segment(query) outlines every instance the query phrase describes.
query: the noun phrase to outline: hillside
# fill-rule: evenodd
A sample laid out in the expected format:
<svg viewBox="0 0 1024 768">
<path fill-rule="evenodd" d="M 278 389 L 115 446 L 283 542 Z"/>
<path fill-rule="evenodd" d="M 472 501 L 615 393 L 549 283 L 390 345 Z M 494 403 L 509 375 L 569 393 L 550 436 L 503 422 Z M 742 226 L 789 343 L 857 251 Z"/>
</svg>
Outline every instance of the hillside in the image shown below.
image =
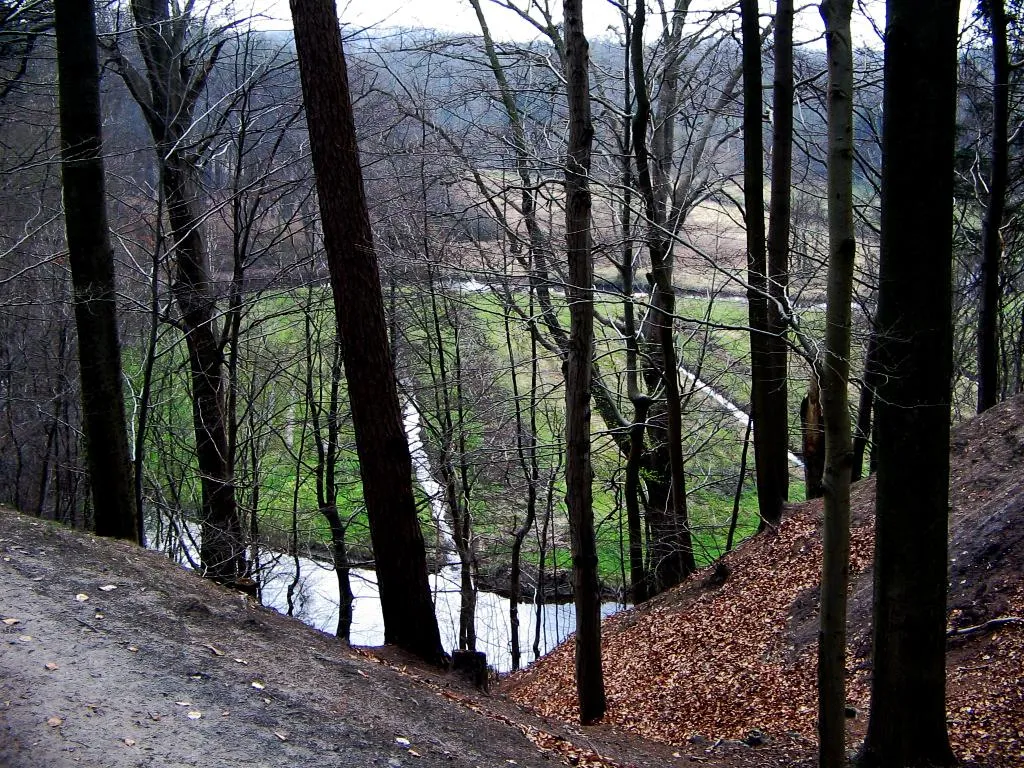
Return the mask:
<svg viewBox="0 0 1024 768">
<path fill-rule="evenodd" d="M 603 642 L 609 710 L 606 721 L 642 736 L 683 747 L 766 734 L 769 743 L 803 741 L 806 754 L 812 754 L 816 737 L 816 647 L 822 505 L 819 501 L 791 506 L 777 532 L 757 537 L 724 559 L 730 574 L 723 585 L 712 587 L 711 571 L 700 573 L 675 590 L 605 622 Z M 1020 687 L 1024 661 L 1024 626 L 1014 622 L 988 631 L 957 632 L 1005 616 L 1024 615 L 1024 398 L 1016 398 L 957 428 L 952 443 L 948 693 L 951 738 L 957 755 L 966 762 L 995 767 L 1024 765 L 1024 692 Z M 865 732 L 869 695 L 874 483 L 869 479 L 854 485 L 851 571 L 850 640 L 847 663 L 851 712 L 850 747 L 855 748 Z M 545 715 L 570 720 L 574 717 L 573 648 L 571 641 L 504 684 L 511 698 Z"/>
</svg>

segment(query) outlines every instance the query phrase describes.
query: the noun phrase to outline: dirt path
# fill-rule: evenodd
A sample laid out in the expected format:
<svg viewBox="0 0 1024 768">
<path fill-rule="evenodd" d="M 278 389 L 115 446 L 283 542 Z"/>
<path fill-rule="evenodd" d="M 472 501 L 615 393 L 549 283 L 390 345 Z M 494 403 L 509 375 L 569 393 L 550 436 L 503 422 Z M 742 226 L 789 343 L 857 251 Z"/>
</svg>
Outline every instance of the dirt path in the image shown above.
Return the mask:
<svg viewBox="0 0 1024 768">
<path fill-rule="evenodd" d="M 0 618 L 8 620 L 0 626 L 0 765 L 7 766 L 243 766 L 547 766 L 559 761 L 536 748 L 518 729 L 472 711 L 320 633 L 261 608 L 167 563 L 162 557 L 113 542 L 99 541 L 7 512 L 0 512 Z"/>
</svg>

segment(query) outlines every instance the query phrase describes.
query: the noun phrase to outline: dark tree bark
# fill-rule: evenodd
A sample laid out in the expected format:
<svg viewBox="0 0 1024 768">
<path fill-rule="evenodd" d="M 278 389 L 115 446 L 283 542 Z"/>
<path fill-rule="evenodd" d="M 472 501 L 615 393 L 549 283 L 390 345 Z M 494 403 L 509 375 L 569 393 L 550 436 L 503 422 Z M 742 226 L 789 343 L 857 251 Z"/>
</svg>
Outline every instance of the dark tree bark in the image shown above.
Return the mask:
<svg viewBox="0 0 1024 768">
<path fill-rule="evenodd" d="M 646 145 L 652 110 L 643 60 L 645 21 L 645 3 L 638 0 L 632 22 L 631 51 L 636 105 L 632 125 L 632 141 L 639 186 L 647 222 L 647 244 L 650 257 L 654 312 L 650 321 L 646 347 L 654 365 L 648 366 L 645 373 L 650 391 L 664 386 L 664 404 L 644 403 L 650 416 L 648 431 L 660 443 L 647 455 L 648 521 L 651 533 L 648 554 L 649 564 L 645 587 L 648 594 L 656 594 L 678 584 L 696 569 L 689 526 L 682 441 L 682 409 L 674 331 L 675 296 L 671 242 L 667 234 L 672 206 L 670 184 L 662 165 L 670 162 L 674 144 L 673 120 L 678 99 L 679 45 L 683 12 L 677 5 L 671 33 L 662 37 L 669 51 L 660 86 L 661 120 L 653 135 L 654 157 Z M 631 447 L 644 436 L 642 430 L 636 427 L 631 433 Z M 634 408 L 641 402 L 634 398 Z"/>
<path fill-rule="evenodd" d="M 950 409 L 952 364 L 951 291 L 953 170 L 958 4 L 955 0 L 888 0 L 886 25 L 881 234 L 878 315 L 880 384 L 876 406 L 878 467 L 877 474 L 873 671 L 870 718 L 864 750 L 865 765 L 886 768 L 949 765 L 954 763 L 947 732 L 945 704 L 945 650 Z"/>
<path fill-rule="evenodd" d="M 412 463 L 403 427 L 386 327 L 378 267 L 365 200 L 345 61 L 334 0 L 291 0 L 290 4 L 331 281 L 363 487 L 376 563 L 386 642 L 400 647 L 434 664 L 445 662 L 428 583 L 424 542 L 416 512 L 412 486 Z"/>
<path fill-rule="evenodd" d="M 566 59 L 565 71 L 569 110 L 569 136 L 566 171 L 566 229 L 569 282 L 567 289 L 571 316 L 566 379 L 566 498 L 570 523 L 576 615 L 576 677 L 581 724 L 595 723 L 604 715 L 606 706 L 602 668 L 599 584 L 597 574 L 598 560 L 593 520 L 590 427 L 590 389 L 594 339 L 593 320 L 593 269 L 591 249 L 591 197 L 589 181 L 593 135 L 589 91 L 589 46 L 583 30 L 582 0 L 564 0 Z"/>
<path fill-rule="evenodd" d="M 761 37 L 757 0 L 741 0 L 743 88 L 744 197 L 748 276 L 748 304 L 751 357 L 751 407 L 754 424 L 753 442 L 761 529 L 779 522 L 789 480 L 782 484 L 781 479 L 788 476 L 787 436 L 777 434 L 778 424 L 772 421 L 778 417 L 769 410 L 773 407 L 772 390 L 779 383 L 772 381 L 772 349 L 770 339 L 767 261 L 764 218 Z"/>
<path fill-rule="evenodd" d="M 244 532 L 236 504 L 233 473 L 229 452 L 223 351 L 216 330 L 216 304 L 201 229 L 195 166 L 185 148 L 184 136 L 191 129 L 195 104 L 219 55 L 223 42 L 215 43 L 206 59 L 196 58 L 189 32 L 193 21 L 188 14 L 171 17 L 168 0 L 133 0 L 132 9 L 138 43 L 146 69 L 145 78 L 115 49 L 118 70 L 147 121 L 160 163 L 160 181 L 166 204 L 176 264 L 172 288 L 189 357 L 197 463 L 201 477 L 202 513 L 201 559 L 205 575 L 222 583 L 235 584 L 246 574 Z"/>
<path fill-rule="evenodd" d="M 854 155 L 853 104 L 854 79 L 851 28 L 852 0 L 826 0 L 819 6 L 825 25 L 828 66 L 828 178 L 827 182 L 829 245 L 825 349 L 822 371 L 822 408 L 825 430 L 824 507 L 823 550 L 818 657 L 818 703 L 819 765 L 823 768 L 843 768 L 846 762 L 845 725 L 846 630 L 850 535 L 850 493 L 852 462 L 852 445 L 848 395 L 852 317 L 851 310 L 855 255 L 853 208 L 853 167 Z"/>
<path fill-rule="evenodd" d="M 993 84 L 993 115 L 990 177 L 988 187 L 988 203 L 982 227 L 980 276 L 981 284 L 977 332 L 978 414 L 995 405 L 999 397 L 998 353 L 999 278 L 1003 247 L 1001 231 L 1005 209 L 1009 164 L 1008 125 L 1010 63 L 1007 40 L 1007 17 L 1003 0 L 982 0 L 981 7 L 990 29 L 992 49 Z"/>
<path fill-rule="evenodd" d="M 791 227 L 792 142 L 793 132 L 793 24 L 794 10 L 792 0 L 777 0 L 774 27 L 774 66 L 771 183 L 767 245 L 768 272 L 767 383 L 764 399 L 765 411 L 761 416 L 761 430 L 768 432 L 771 459 L 766 471 L 770 473 L 770 487 L 775 495 L 771 504 L 778 505 L 781 517 L 781 506 L 789 497 L 788 443 L 789 439 L 788 396 L 788 347 L 786 337 L 788 322 L 785 312 L 789 275 L 789 246 Z"/>
<path fill-rule="evenodd" d="M 121 379 L 122 374 L 116 312 L 116 290 L 113 253 L 108 230 L 102 151 L 99 75 L 94 6 L 77 0 L 56 0 L 54 7 L 58 63 L 63 197 L 78 339 L 84 430 L 94 509 L 93 514 L 97 534 L 138 541 L 139 537 Z"/>
</svg>

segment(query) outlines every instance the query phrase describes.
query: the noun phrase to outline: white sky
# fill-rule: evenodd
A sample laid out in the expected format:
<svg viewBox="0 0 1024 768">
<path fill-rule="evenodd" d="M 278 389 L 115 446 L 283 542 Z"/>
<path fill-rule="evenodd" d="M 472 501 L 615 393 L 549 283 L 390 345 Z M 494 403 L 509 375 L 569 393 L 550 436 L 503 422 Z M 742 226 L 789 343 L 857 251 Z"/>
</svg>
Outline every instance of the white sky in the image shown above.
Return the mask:
<svg viewBox="0 0 1024 768">
<path fill-rule="evenodd" d="M 347 25 L 355 27 L 422 27 L 450 33 L 480 34 L 475 14 L 468 0 L 355 0 L 337 0 L 340 19 Z M 484 0 L 483 6 L 492 34 L 499 40 L 528 40 L 538 37 L 538 31 L 511 11 Z M 254 24 L 263 29 L 290 29 L 290 14 L 287 0 L 235 0 L 236 14 L 241 15 L 251 9 L 262 17 Z M 619 10 L 607 0 L 583 0 L 585 33 L 594 38 L 609 35 L 612 29 L 622 31 Z M 815 3 L 810 3 L 798 16 L 798 39 L 811 40 L 820 37 L 822 25 Z M 854 22 L 859 44 L 871 44 L 878 41 L 869 24 L 861 18 L 860 23 Z M 521 9 L 547 1 L 556 20 L 561 20 L 561 0 L 513 0 Z M 724 0 L 695 0 L 691 13 L 700 16 L 700 11 L 725 5 Z M 762 0 L 762 14 L 771 14 L 774 3 Z M 880 0 L 865 0 L 866 4 L 879 8 L 884 8 Z M 660 21 L 648 15 L 648 24 L 653 27 Z"/>
</svg>

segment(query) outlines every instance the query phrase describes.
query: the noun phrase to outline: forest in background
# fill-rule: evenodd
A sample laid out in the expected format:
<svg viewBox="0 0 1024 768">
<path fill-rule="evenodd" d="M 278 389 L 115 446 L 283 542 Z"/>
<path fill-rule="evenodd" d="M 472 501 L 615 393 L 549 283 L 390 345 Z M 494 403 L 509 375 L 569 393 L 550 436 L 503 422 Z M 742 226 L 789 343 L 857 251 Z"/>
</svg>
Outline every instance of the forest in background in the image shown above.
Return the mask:
<svg viewBox="0 0 1024 768">
<path fill-rule="evenodd" d="M 589 93 L 593 117 L 591 233 L 594 275 L 593 486 L 599 573 L 605 584 L 639 601 L 672 586 L 781 514 L 782 502 L 820 493 L 823 452 L 819 388 L 830 227 L 826 213 L 828 62 L 819 42 L 793 49 L 792 208 L 783 249 L 785 276 L 749 268 L 749 201 L 776 191 L 763 166 L 754 185 L 744 165 L 744 109 L 759 116 L 762 156 L 771 164 L 777 153 L 773 15 L 757 20 L 765 68 L 754 105 L 746 98 L 737 9 L 706 11 L 682 2 L 647 19 L 647 33 L 590 39 Z M 150 63 L 130 7 L 113 3 L 98 11 L 107 196 L 114 250 L 135 497 L 146 536 L 182 558 L 181 539 L 208 520 L 195 432 L 201 397 L 190 374 L 189 339 L 205 333 L 222 380 L 214 399 L 223 427 L 222 480 L 236 509 L 238 558 L 255 564 L 260 548 L 330 554 L 341 578 L 372 555 L 331 299 L 294 43 L 289 34 L 254 31 L 243 21 L 162 4 L 175 81 L 159 136 L 140 81 Z M 439 506 L 418 494 L 426 542 L 443 549 L 434 510 L 443 508 L 455 552 L 436 552 L 435 565 L 456 558 L 463 574 L 466 648 L 472 648 L 472 596 L 480 583 L 530 596 L 572 562 L 565 506 L 565 370 L 570 329 L 565 217 L 569 111 L 563 30 L 553 9 L 542 3 L 524 9 L 541 36 L 521 45 L 492 40 L 482 2 L 480 36 L 444 36 L 425 31 L 362 32 L 346 38 L 357 132 L 401 402 L 413 405 L 441 497 Z M 85 460 L 74 323 L 61 203 L 56 68 L 49 4 L 24 0 L 0 4 L 3 132 L 0 354 L 0 492 L 4 503 L 87 528 L 93 518 Z M 1010 70 L 1005 131 L 993 119 L 991 23 L 981 13 L 960 37 L 953 265 L 953 419 L 973 413 L 982 389 L 1001 400 L 1021 390 L 1024 341 L 1015 212 L 1020 203 L 1015 122 L 1019 117 L 1017 69 Z M 880 228 L 883 59 L 880 45 L 853 51 L 852 209 L 855 240 L 850 391 L 856 477 L 870 469 Z M 195 214 L 185 227 L 201 268 L 205 318 L 194 324 L 175 292 L 184 241 L 163 183 L 169 167 L 191 179 Z M 747 422 L 756 381 L 777 397 L 756 437 L 775 440 L 759 467 Z M 750 342 L 766 335 L 783 340 L 781 368 L 758 372 Z M 994 295 L 982 256 L 993 209 L 1000 246 Z M 979 359 L 979 329 L 995 325 L 994 374 Z M 1001 194 L 991 192 L 999 151 L 1009 170 Z M 1007 22 L 1011 51 L 1019 47 L 1016 15 Z M 625 31 L 639 19 L 624 7 Z M 260 572 L 243 568 L 259 589 Z"/>
</svg>

